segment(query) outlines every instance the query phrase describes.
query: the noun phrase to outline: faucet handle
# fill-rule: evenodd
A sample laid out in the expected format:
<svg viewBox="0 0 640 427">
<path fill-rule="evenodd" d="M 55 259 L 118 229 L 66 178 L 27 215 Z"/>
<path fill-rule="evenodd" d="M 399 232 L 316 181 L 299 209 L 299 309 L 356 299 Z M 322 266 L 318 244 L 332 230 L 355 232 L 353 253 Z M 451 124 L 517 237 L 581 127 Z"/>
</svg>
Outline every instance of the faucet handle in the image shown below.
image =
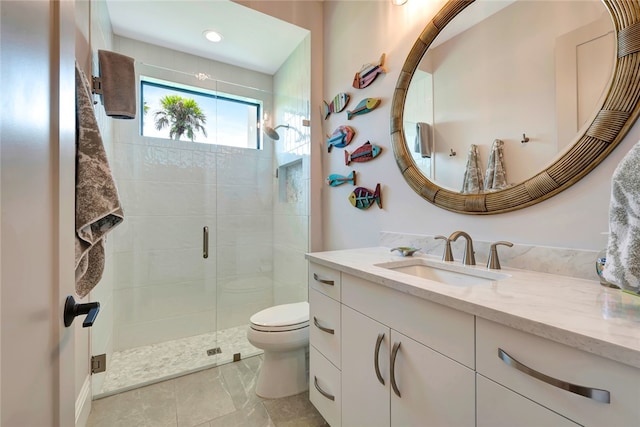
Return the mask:
<svg viewBox="0 0 640 427">
<path fill-rule="evenodd" d="M 501 268 L 498 256 L 497 247 L 499 245 L 504 245 L 509 247 L 513 247 L 513 243 L 506 241 L 499 241 L 494 243 L 490 247 L 490 251 L 487 264 L 487 269 L 501 269 Z"/>
<path fill-rule="evenodd" d="M 450 239 L 444 236 L 440 235 L 434 237 L 434 239 L 441 239 L 445 241 L 445 248 L 442 259 L 444 261 L 454 261 L 451 247 L 451 243 Z"/>
</svg>

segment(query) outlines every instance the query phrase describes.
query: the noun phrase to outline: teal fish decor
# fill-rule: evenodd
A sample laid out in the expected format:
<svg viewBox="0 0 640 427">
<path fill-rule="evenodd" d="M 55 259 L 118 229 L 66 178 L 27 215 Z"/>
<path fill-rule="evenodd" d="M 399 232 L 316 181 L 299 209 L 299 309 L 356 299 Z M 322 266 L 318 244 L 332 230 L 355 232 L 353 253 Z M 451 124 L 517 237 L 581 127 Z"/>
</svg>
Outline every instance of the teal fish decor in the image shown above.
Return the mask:
<svg viewBox="0 0 640 427">
<path fill-rule="evenodd" d="M 346 149 L 345 152 L 345 164 L 348 165 L 352 162 L 364 162 L 369 161 L 378 156 L 381 152 L 382 148 L 376 145 L 372 145 L 368 140 L 367 142 L 350 154 Z"/>
<path fill-rule="evenodd" d="M 368 189 L 363 187 L 358 187 L 350 194 L 349 199 L 350 203 L 355 207 L 359 209 L 367 209 L 376 202 L 381 209 L 382 205 L 380 191 L 380 184 L 378 183 L 374 191 Z"/>
<path fill-rule="evenodd" d="M 381 102 L 381 98 L 366 98 L 359 102 L 355 109 L 351 111 L 347 111 L 347 119 L 351 120 L 354 116 L 368 113 L 373 110 L 379 106 Z"/>
<path fill-rule="evenodd" d="M 343 148 L 350 143 L 353 138 L 355 134 L 355 130 L 351 127 L 342 125 L 335 130 L 332 135 L 327 137 L 328 152 L 331 152 L 333 146 Z"/>
<path fill-rule="evenodd" d="M 329 104 L 324 100 L 324 119 L 326 120 L 331 113 L 336 113 L 341 112 L 345 108 L 348 103 L 350 99 L 350 95 L 346 93 L 338 93 Z"/>
<path fill-rule="evenodd" d="M 385 58 L 386 56 L 384 52 L 380 58 L 378 64 L 373 64 L 373 63 L 364 65 L 360 71 L 355 74 L 353 81 L 353 87 L 359 89 L 365 88 L 371 84 L 379 74 L 386 73 L 387 71 L 384 67 Z"/>
<path fill-rule="evenodd" d="M 344 176 L 337 174 L 332 174 L 327 177 L 327 182 L 329 186 L 335 187 L 341 185 L 345 183 L 351 183 L 352 185 L 356 185 L 356 173 L 354 169 L 348 176 Z"/>
</svg>

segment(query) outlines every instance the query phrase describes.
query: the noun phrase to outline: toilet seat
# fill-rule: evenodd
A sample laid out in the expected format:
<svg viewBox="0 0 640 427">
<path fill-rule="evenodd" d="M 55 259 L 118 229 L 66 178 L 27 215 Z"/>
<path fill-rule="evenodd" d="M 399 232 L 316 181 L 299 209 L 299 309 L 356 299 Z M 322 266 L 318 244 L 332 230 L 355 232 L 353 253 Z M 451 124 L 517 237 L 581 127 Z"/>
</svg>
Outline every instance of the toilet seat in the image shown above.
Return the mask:
<svg viewBox="0 0 640 427">
<path fill-rule="evenodd" d="M 279 332 L 290 331 L 303 328 L 308 327 L 309 323 L 309 305 L 307 301 L 298 303 L 285 304 L 267 308 L 257 313 L 250 317 L 250 327 L 256 331 L 271 332 Z"/>
</svg>

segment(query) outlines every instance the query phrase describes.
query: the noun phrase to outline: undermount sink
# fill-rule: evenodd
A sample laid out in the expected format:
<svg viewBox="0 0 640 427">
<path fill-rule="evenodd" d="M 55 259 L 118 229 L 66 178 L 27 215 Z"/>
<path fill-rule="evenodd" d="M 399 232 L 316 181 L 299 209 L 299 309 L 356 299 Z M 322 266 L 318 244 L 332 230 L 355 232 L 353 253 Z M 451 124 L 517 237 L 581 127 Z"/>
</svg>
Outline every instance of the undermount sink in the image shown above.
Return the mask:
<svg viewBox="0 0 640 427">
<path fill-rule="evenodd" d="M 421 258 L 410 259 L 376 264 L 376 266 L 430 280 L 451 285 L 464 286 L 471 286 L 490 283 L 510 277 L 510 275 L 504 273 L 476 268 L 459 264 L 449 263 Z"/>
</svg>

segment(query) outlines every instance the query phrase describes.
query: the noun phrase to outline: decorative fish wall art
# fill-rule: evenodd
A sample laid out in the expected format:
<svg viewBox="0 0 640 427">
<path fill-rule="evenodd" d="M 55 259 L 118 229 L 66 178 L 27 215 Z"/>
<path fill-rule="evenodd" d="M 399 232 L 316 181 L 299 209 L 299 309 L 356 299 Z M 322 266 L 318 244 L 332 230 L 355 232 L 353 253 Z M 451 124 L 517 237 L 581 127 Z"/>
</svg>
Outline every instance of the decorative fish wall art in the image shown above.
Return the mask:
<svg viewBox="0 0 640 427">
<path fill-rule="evenodd" d="M 334 146 L 339 148 L 343 148 L 350 143 L 353 138 L 355 131 L 352 127 L 343 125 L 335 129 L 331 136 L 327 136 L 327 140 L 328 150 L 329 154 L 332 150 L 333 145 Z"/>
<path fill-rule="evenodd" d="M 377 65 L 372 63 L 364 65 L 360 71 L 355 74 L 353 82 L 353 87 L 358 89 L 362 89 L 370 85 L 375 79 L 379 74 L 388 72 L 384 67 L 384 65 L 386 56 L 383 52 Z"/>
<path fill-rule="evenodd" d="M 356 185 L 356 171 L 354 170 L 347 176 L 336 174 L 332 174 L 327 177 L 327 182 L 329 186 L 335 187 L 347 183 L 351 183 L 352 185 Z"/>
<path fill-rule="evenodd" d="M 367 141 L 367 142 L 357 149 L 351 153 L 345 150 L 345 164 L 348 165 L 352 162 L 364 162 L 369 161 L 378 156 L 381 152 L 382 148 Z"/>
<path fill-rule="evenodd" d="M 346 93 L 338 93 L 329 104 L 324 100 L 324 115 L 325 113 L 324 119 L 327 119 L 331 113 L 337 113 L 342 111 L 347 105 L 350 99 L 350 95 Z"/>
<path fill-rule="evenodd" d="M 366 98 L 359 102 L 355 109 L 351 111 L 347 111 L 347 119 L 351 120 L 354 116 L 368 113 L 373 110 L 379 106 L 381 102 L 381 98 Z"/>
<path fill-rule="evenodd" d="M 380 190 L 380 184 L 378 183 L 375 188 L 373 192 L 367 188 L 361 187 L 357 187 L 349 196 L 349 200 L 351 204 L 355 207 L 359 209 L 366 209 L 375 203 L 382 209 L 382 204 Z"/>
</svg>

